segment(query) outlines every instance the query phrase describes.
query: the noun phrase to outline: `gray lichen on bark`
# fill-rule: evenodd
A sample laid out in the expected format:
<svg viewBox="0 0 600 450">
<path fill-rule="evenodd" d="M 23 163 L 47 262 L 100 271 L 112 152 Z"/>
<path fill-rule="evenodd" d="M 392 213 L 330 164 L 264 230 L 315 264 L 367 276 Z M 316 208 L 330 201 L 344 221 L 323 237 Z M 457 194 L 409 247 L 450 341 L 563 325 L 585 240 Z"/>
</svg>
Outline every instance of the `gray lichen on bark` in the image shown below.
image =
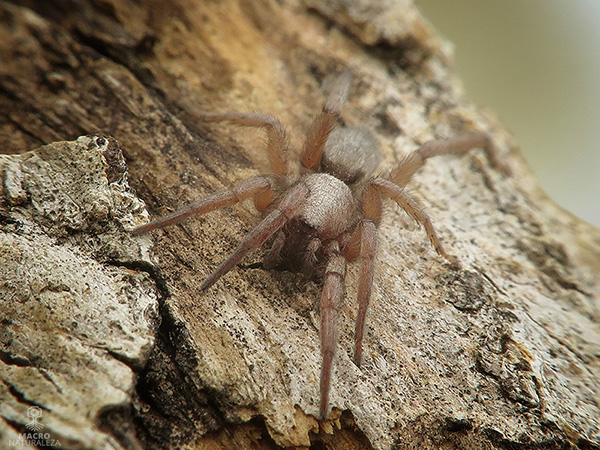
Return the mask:
<svg viewBox="0 0 600 450">
<path fill-rule="evenodd" d="M 0 156 L 3 206 L 0 240 L 0 287 L 1 299 L 0 322 L 0 414 L 2 421 L 0 440 L 2 448 L 18 447 L 19 433 L 35 432 L 27 426 L 33 423 L 29 407 L 41 407 L 41 432 L 52 435 L 50 442 L 69 448 L 113 448 L 113 436 L 99 428 L 100 417 L 112 410 L 129 410 L 135 386 L 135 373 L 143 367 L 153 345 L 158 321 L 156 288 L 147 273 L 127 269 L 127 265 L 148 260 L 149 247 L 131 239 L 126 232 L 144 215 L 143 205 L 128 186 L 120 149 L 112 139 L 91 136 L 79 138 L 76 142 L 57 142 L 21 155 Z"/>
<path fill-rule="evenodd" d="M 466 102 L 449 69 L 448 47 L 434 36 L 411 2 L 398 2 L 394 11 L 364 0 L 326 2 L 205 2 L 195 8 L 183 0 L 168 4 L 106 1 L 101 11 L 85 0 L 76 11 L 62 5 L 36 11 L 1 2 L 3 17 L 10 17 L 11 27 L 0 27 L 0 59 L 10 62 L 0 74 L 0 140 L 6 152 L 35 151 L 1 158 L 2 187 L 0 237 L 2 244 L 0 358 L 0 438 L 3 444 L 26 428 L 28 406 L 39 404 L 44 410 L 43 422 L 58 439 L 80 448 L 135 445 L 129 414 L 135 415 L 137 436 L 146 447 L 235 447 L 307 445 L 318 441 L 332 448 L 444 447 L 487 448 L 515 445 L 595 448 L 599 445 L 600 232 L 555 206 L 538 188 L 512 140 L 491 115 Z M 127 231 L 148 218 L 142 204 L 127 186 L 124 162 L 114 140 L 99 136 L 39 147 L 44 143 L 102 130 L 118 138 L 126 157 L 129 179 L 155 216 L 252 175 L 265 166 L 261 136 L 235 127 L 200 125 L 176 106 L 183 97 L 207 110 L 257 110 L 277 114 L 289 128 L 292 144 L 297 143 L 320 106 L 322 81 L 349 66 L 356 80 L 341 120 L 374 128 L 384 153 L 383 171 L 391 169 L 406 153 L 429 139 L 476 129 L 489 132 L 513 175 L 496 173 L 478 152 L 435 158 L 415 178 L 409 187 L 425 204 L 447 249 L 462 261 L 462 270 L 452 270 L 429 246 L 421 229 L 390 204 L 381 227 L 376 284 L 365 343 L 365 362 L 359 369 L 352 362 L 356 267 L 350 268 L 346 300 L 340 311 L 339 346 L 332 390 L 333 420 L 318 423 L 318 284 L 293 273 L 263 270 L 258 251 L 206 292 L 199 288 L 204 276 L 215 267 L 256 221 L 256 213 L 246 206 L 229 209 L 155 233 L 154 259 L 149 257 L 151 238 L 132 238 Z M 157 333 L 157 301 L 163 325 Z"/>
</svg>

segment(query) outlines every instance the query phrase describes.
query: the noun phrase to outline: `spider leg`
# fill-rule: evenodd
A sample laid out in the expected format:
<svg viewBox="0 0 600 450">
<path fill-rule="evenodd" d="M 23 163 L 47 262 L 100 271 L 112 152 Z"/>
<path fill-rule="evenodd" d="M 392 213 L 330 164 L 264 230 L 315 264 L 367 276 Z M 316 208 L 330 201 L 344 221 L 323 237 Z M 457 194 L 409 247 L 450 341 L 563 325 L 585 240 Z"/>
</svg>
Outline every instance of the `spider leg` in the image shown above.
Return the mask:
<svg viewBox="0 0 600 450">
<path fill-rule="evenodd" d="M 340 115 L 343 106 L 347 98 L 351 82 L 351 77 L 349 72 L 343 72 L 334 82 L 331 90 L 328 96 L 321 112 L 314 121 L 308 131 L 303 150 L 300 156 L 301 166 L 309 171 L 314 171 L 318 169 L 325 144 Z"/>
<path fill-rule="evenodd" d="M 496 149 L 490 137 L 484 133 L 471 133 L 450 138 L 431 141 L 426 143 L 416 150 L 405 157 L 391 173 L 388 179 L 400 187 L 404 187 L 415 173 L 423 166 L 428 158 L 452 152 L 465 152 L 475 148 L 482 148 L 485 152 L 486 156 L 489 161 L 491 166 L 504 173 L 509 173 L 509 168 L 502 162 L 498 159 Z"/>
<path fill-rule="evenodd" d="M 356 323 L 355 334 L 355 352 L 354 361 L 357 366 L 360 366 L 362 359 L 362 345 L 367 311 L 370 303 L 373 282 L 375 255 L 378 230 L 372 219 L 362 219 L 354 232 L 359 235 L 360 243 L 360 268 L 357 299 L 359 307 Z"/>
<path fill-rule="evenodd" d="M 273 174 L 277 176 L 283 176 L 287 174 L 288 170 L 286 157 L 287 145 L 287 139 L 284 127 L 278 119 L 268 114 L 256 113 L 229 112 L 225 113 L 209 113 L 201 111 L 185 103 L 184 108 L 189 112 L 201 120 L 208 122 L 219 122 L 223 121 L 232 123 L 237 125 L 261 128 L 265 129 L 267 133 L 267 151 L 268 157 Z"/>
<path fill-rule="evenodd" d="M 250 197 L 254 197 L 256 206 L 259 211 L 263 205 L 265 207 L 272 202 L 273 195 L 272 186 L 272 180 L 262 176 L 258 176 L 245 180 L 236 185 L 230 190 L 215 194 L 193 203 L 179 210 L 146 224 L 136 227 L 131 234 L 138 235 L 156 229 L 177 223 L 191 216 L 200 215 L 238 203 Z"/>
<path fill-rule="evenodd" d="M 340 253 L 338 243 L 333 240 L 326 251 L 328 259 L 324 277 L 323 287 L 320 306 L 321 322 L 321 343 L 322 365 L 320 387 L 321 400 L 320 405 L 320 417 L 325 419 L 328 411 L 329 392 L 330 388 L 332 367 L 336 344 L 336 328 L 337 310 L 344 291 L 344 282 L 346 270 L 346 260 Z"/>
<path fill-rule="evenodd" d="M 362 345 L 366 316 L 370 302 L 373 280 L 375 255 L 377 240 L 377 227 L 381 220 L 382 214 L 382 200 L 380 192 L 376 190 L 374 186 L 369 185 L 364 194 L 361 203 L 361 207 L 363 218 L 354 229 L 344 248 L 344 255 L 347 261 L 352 261 L 360 256 L 361 263 L 357 296 L 359 307 L 355 331 L 355 351 L 354 362 L 359 367 L 362 359 Z"/>
<path fill-rule="evenodd" d="M 439 255 L 443 257 L 456 267 L 460 267 L 458 260 L 446 252 L 441 243 L 430 219 L 418 202 L 408 195 L 403 188 L 386 179 L 380 178 L 376 178 L 370 181 L 369 189 L 376 189 L 381 195 L 392 199 L 412 217 L 416 221 L 424 227 L 432 244 Z"/>
<path fill-rule="evenodd" d="M 284 226 L 287 221 L 292 218 L 303 204 L 309 192 L 308 188 L 304 183 L 299 183 L 290 188 L 288 192 L 276 208 L 268 215 L 254 228 L 250 231 L 232 254 L 215 269 L 202 284 L 201 289 L 206 289 L 213 285 L 220 277 L 226 273 L 233 267 L 251 250 L 260 247 L 267 239 Z"/>
</svg>

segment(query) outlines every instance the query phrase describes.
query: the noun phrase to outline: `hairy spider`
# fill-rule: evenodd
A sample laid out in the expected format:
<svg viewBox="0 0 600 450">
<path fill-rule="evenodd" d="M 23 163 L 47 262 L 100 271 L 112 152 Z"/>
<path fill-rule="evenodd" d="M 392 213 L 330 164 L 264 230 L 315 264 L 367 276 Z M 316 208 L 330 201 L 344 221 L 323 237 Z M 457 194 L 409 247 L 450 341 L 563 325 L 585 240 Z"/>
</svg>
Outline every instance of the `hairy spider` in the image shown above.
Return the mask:
<svg viewBox="0 0 600 450">
<path fill-rule="evenodd" d="M 420 205 L 403 189 L 415 172 L 422 167 L 428 158 L 450 152 L 464 152 L 474 148 L 483 148 L 491 165 L 503 171 L 508 169 L 497 159 L 491 139 L 484 133 L 473 133 L 427 143 L 405 157 L 387 177 L 372 177 L 381 160 L 377 141 L 370 131 L 363 127 L 334 128 L 347 97 L 351 82 L 350 72 L 344 72 L 334 81 L 321 112 L 309 128 L 303 148 L 299 155 L 300 175 L 295 177 L 290 174 L 286 157 L 288 149 L 285 131 L 280 121 L 270 115 L 233 112 L 218 114 L 210 114 L 194 110 L 193 114 L 202 120 L 215 122 L 224 121 L 239 125 L 262 128 L 267 132 L 267 152 L 272 174 L 254 177 L 236 184 L 232 189 L 212 195 L 164 217 L 134 229 L 133 233 L 138 234 L 176 223 L 190 216 L 203 214 L 253 198 L 256 209 L 267 212 L 259 224 L 250 231 L 234 252 L 213 271 L 202 284 L 203 289 L 208 288 L 231 269 L 251 250 L 258 248 L 274 234 L 272 246 L 264 261 L 264 268 L 282 266 L 311 275 L 317 272 L 322 275 L 322 292 L 320 305 L 322 365 L 320 383 L 320 417 L 327 417 L 332 367 L 336 343 L 336 311 L 343 295 L 347 263 L 359 258 L 358 302 L 359 307 L 355 333 L 355 364 L 360 365 L 365 321 L 372 289 L 378 228 L 382 215 L 382 200 L 387 197 L 393 200 L 424 228 L 435 250 L 453 265 L 458 266 L 457 260 L 446 252 L 440 242 L 431 221 Z"/>
</svg>

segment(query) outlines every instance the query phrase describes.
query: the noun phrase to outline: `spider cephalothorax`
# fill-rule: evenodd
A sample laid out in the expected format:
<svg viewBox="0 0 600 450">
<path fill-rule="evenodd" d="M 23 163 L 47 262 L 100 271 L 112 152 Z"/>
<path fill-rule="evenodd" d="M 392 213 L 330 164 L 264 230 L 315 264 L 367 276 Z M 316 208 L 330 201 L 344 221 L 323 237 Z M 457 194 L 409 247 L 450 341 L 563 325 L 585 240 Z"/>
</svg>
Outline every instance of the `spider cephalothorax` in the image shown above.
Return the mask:
<svg viewBox="0 0 600 450">
<path fill-rule="evenodd" d="M 321 321 L 321 349 L 322 357 L 320 415 L 326 418 L 335 345 L 336 311 L 343 294 L 347 262 L 360 259 L 358 290 L 359 309 L 355 337 L 355 363 L 360 365 L 365 320 L 372 290 L 377 232 L 382 213 L 382 200 L 388 196 L 424 227 L 436 251 L 454 265 L 458 262 L 444 250 L 426 213 L 403 189 L 415 172 L 424 165 L 427 158 L 450 152 L 461 152 L 480 147 L 484 149 L 491 165 L 502 170 L 507 170 L 496 158 L 491 140 L 484 133 L 473 133 L 427 143 L 407 156 L 387 177 L 372 177 L 381 160 L 375 136 L 365 127 L 334 128 L 350 88 L 351 80 L 349 73 L 344 71 L 334 82 L 322 111 L 310 127 L 300 157 L 300 175 L 292 179 L 286 158 L 287 152 L 284 128 L 278 120 L 269 115 L 232 112 L 212 115 L 194 110 L 194 115 L 205 121 L 226 121 L 241 125 L 265 128 L 268 136 L 267 148 L 272 174 L 254 177 L 238 183 L 230 190 L 212 195 L 171 214 L 134 229 L 135 234 L 176 223 L 192 215 L 199 215 L 252 198 L 257 209 L 268 212 L 256 227 L 252 229 L 235 250 L 202 284 L 206 289 L 232 268 L 251 250 L 259 247 L 273 235 L 273 242 L 263 264 L 267 268 L 282 265 L 309 275 L 319 270 L 323 284 L 320 307 Z"/>
</svg>

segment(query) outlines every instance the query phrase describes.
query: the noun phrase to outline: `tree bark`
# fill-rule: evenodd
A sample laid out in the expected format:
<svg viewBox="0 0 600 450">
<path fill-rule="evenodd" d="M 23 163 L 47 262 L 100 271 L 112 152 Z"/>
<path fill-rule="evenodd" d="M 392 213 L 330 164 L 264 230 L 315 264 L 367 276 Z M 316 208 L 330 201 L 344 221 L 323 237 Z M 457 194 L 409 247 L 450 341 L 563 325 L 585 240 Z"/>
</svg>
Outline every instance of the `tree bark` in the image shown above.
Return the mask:
<svg viewBox="0 0 600 450">
<path fill-rule="evenodd" d="M 467 103 L 452 72 L 449 46 L 438 38 L 410 1 L 337 0 L 323 3 L 311 0 L 135 1 L 96 0 L 39 2 L 0 3 L 0 266 L 0 446 L 9 448 L 21 445 L 46 446 L 46 438 L 65 448 L 334 448 L 600 448 L 600 232 L 556 206 L 540 189 L 511 138 L 491 114 Z M 347 67 L 355 79 L 341 121 L 348 125 L 361 124 L 374 129 L 383 151 L 382 173 L 393 168 L 404 155 L 428 140 L 475 130 L 489 133 L 512 174 L 496 172 L 479 151 L 431 159 L 408 186 L 427 208 L 448 251 L 459 258 L 463 268 L 455 270 L 431 249 L 421 228 L 394 205 L 388 205 L 380 231 L 376 277 L 361 368 L 352 363 L 357 267 L 349 268 L 347 294 L 339 312 L 339 330 L 329 420 L 319 421 L 319 283 L 295 273 L 263 269 L 259 250 L 206 291 L 199 289 L 203 280 L 256 222 L 257 214 L 249 204 L 226 209 L 141 237 L 131 237 L 131 229 L 151 216 L 157 216 L 268 169 L 261 131 L 198 122 L 180 107 L 185 102 L 207 111 L 259 111 L 274 114 L 286 125 L 293 149 L 300 148 L 304 132 L 323 104 L 321 86 Z"/>
</svg>

